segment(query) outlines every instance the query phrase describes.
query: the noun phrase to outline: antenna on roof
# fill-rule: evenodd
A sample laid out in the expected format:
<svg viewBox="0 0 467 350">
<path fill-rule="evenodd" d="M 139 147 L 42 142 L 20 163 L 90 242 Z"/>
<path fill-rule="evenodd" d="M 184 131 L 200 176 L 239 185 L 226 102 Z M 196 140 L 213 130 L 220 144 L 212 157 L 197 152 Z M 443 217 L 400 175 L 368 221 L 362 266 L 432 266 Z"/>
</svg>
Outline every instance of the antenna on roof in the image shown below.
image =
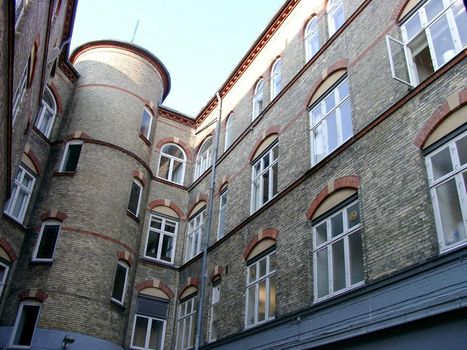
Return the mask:
<svg viewBox="0 0 467 350">
<path fill-rule="evenodd" d="M 132 39 L 131 38 L 131 43 L 133 43 L 135 38 L 136 34 L 139 24 L 140 20 L 138 19 L 136 24 Z"/>
</svg>

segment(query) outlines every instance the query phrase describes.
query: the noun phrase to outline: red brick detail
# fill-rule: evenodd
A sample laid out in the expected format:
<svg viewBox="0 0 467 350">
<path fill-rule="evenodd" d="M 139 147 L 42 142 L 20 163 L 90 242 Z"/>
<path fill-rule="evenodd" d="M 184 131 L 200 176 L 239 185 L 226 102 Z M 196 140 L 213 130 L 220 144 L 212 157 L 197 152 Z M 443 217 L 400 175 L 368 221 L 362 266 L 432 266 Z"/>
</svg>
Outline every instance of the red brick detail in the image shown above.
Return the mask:
<svg viewBox="0 0 467 350">
<path fill-rule="evenodd" d="M 218 187 L 217 194 L 220 195 L 221 191 L 227 186 L 230 181 L 232 177 L 233 176 L 230 176 L 224 175 L 220 182 L 220 186 Z"/>
<path fill-rule="evenodd" d="M 192 213 L 192 211 L 198 203 L 203 202 L 207 202 L 208 200 L 208 196 L 206 193 L 202 192 L 196 196 L 196 197 L 193 204 L 190 207 L 188 211 L 188 217 L 190 217 Z"/>
<path fill-rule="evenodd" d="M 332 188 L 329 187 L 329 184 L 324 187 L 311 203 L 306 213 L 307 220 L 311 220 L 314 214 L 319 207 L 328 196 L 337 191 L 344 188 L 351 188 L 358 189 L 360 185 L 360 178 L 356 176 L 346 176 L 334 180 Z"/>
<path fill-rule="evenodd" d="M 336 72 L 340 70 L 347 69 L 349 65 L 349 60 L 347 59 L 340 59 L 322 72 L 321 75 L 317 81 L 315 82 L 310 90 L 311 92 L 310 97 L 309 95 L 307 106 L 310 106 L 312 98 L 313 98 L 315 94 L 318 89 L 329 76 Z M 324 79 L 321 77 L 325 76 L 325 78 Z"/>
<path fill-rule="evenodd" d="M 253 157 L 260 146 L 265 139 L 274 134 L 280 135 L 281 127 L 280 125 L 275 125 L 273 126 L 272 126 L 266 130 L 258 137 L 256 142 L 255 145 L 250 153 L 249 157 L 250 161 L 253 160 Z"/>
<path fill-rule="evenodd" d="M 225 270 L 223 266 L 217 265 L 216 265 L 210 275 L 210 279 L 212 283 L 213 282 L 220 279 Z"/>
<path fill-rule="evenodd" d="M 159 152 L 160 152 L 163 146 L 168 143 L 172 143 L 177 145 L 181 147 L 184 151 L 188 160 L 192 160 L 193 158 L 193 152 L 190 146 L 187 144 L 182 140 L 178 138 L 172 137 L 164 137 L 166 138 L 161 138 L 155 146 L 155 149 Z"/>
<path fill-rule="evenodd" d="M 85 133 L 80 131 L 77 131 L 73 133 L 66 136 L 64 139 L 67 142 L 71 140 L 77 139 L 79 140 L 83 140 L 90 139 L 90 137 L 89 135 Z"/>
<path fill-rule="evenodd" d="M 126 262 L 130 267 L 133 265 L 133 260 L 131 256 L 131 253 L 127 251 L 119 251 L 116 253 L 117 255 L 118 260 L 122 260 Z"/>
<path fill-rule="evenodd" d="M 161 206 L 165 206 L 170 208 L 176 212 L 181 220 L 186 220 L 186 216 L 179 206 L 178 206 L 168 199 L 158 199 L 151 201 L 148 205 L 148 209 L 151 210 L 156 207 Z"/>
<path fill-rule="evenodd" d="M 190 287 L 193 287 L 198 288 L 200 283 L 199 278 L 193 277 L 188 277 L 187 281 L 184 287 L 179 290 L 181 290 L 178 295 L 178 299 L 184 292 L 184 291 Z"/>
<path fill-rule="evenodd" d="M 411 0 L 400 0 L 398 4 L 396 5 L 392 14 L 391 19 L 394 21 L 399 21 L 400 19 L 400 17 L 406 6 L 409 2 Z"/>
<path fill-rule="evenodd" d="M 12 263 L 17 260 L 17 256 L 14 250 L 8 242 L 2 237 L 0 237 L 0 247 L 3 248 L 10 258 L 10 259 Z"/>
<path fill-rule="evenodd" d="M 197 157 L 198 153 L 200 148 L 208 138 L 214 138 L 214 129 L 208 134 L 207 134 L 205 138 L 194 148 L 194 152 L 193 153 L 194 157 Z"/>
<path fill-rule="evenodd" d="M 57 106 L 57 113 L 61 115 L 63 115 L 63 104 L 62 99 L 55 84 L 52 81 L 48 86 L 53 95 L 54 98 Z"/>
<path fill-rule="evenodd" d="M 40 176 L 41 172 L 41 167 L 40 162 L 38 158 L 34 152 L 30 147 L 25 153 L 30 159 L 33 164 L 38 175 Z M 35 169 L 30 169 L 33 170 Z"/>
<path fill-rule="evenodd" d="M 63 212 L 59 211 L 55 209 L 52 209 L 48 211 L 41 214 L 40 217 L 41 221 L 50 220 L 48 219 L 53 219 L 57 220 L 61 222 L 65 221 L 68 217 L 68 215 Z"/>
<path fill-rule="evenodd" d="M 138 170 L 133 170 L 132 175 L 135 178 L 139 179 L 145 188 L 147 183 L 145 178 L 143 172 L 142 172 Z"/>
<path fill-rule="evenodd" d="M 265 239 L 270 239 L 277 240 L 277 239 L 279 232 L 277 229 L 271 228 L 267 228 L 265 229 L 254 236 L 244 249 L 243 256 L 245 261 L 247 259 L 251 252 L 257 244 L 261 241 Z"/>
<path fill-rule="evenodd" d="M 152 279 L 150 280 L 145 280 L 135 285 L 135 289 L 139 292 L 140 292 L 144 289 L 149 288 L 154 288 L 159 289 L 162 291 L 171 299 L 175 296 L 175 294 L 170 287 L 161 281 L 157 279 Z"/>
<path fill-rule="evenodd" d="M 414 143 L 417 147 L 422 148 L 427 140 L 433 133 L 438 126 L 454 112 L 465 105 L 467 102 L 467 88 L 462 90 L 458 94 L 459 104 L 452 109 L 450 107 L 447 101 L 441 104 L 440 106 L 425 123 L 415 138 Z"/>
<path fill-rule="evenodd" d="M 36 289 L 27 289 L 19 292 L 17 295 L 18 300 L 23 301 L 29 299 L 34 299 L 43 302 L 48 298 L 48 294 L 43 291 Z"/>
<path fill-rule="evenodd" d="M 154 106 L 155 108 L 154 103 L 153 103 L 149 101 L 146 104 L 145 102 L 145 107 L 151 112 L 152 116 L 153 117 L 154 117 L 156 113 L 154 112 L 156 112 Z"/>
</svg>

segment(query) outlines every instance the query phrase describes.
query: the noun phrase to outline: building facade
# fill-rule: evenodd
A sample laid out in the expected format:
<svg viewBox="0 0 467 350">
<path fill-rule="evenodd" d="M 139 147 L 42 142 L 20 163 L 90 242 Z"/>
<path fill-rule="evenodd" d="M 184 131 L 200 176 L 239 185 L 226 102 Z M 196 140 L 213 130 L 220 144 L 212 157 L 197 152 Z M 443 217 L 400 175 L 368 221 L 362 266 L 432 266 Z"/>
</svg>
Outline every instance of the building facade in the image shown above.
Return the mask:
<svg viewBox="0 0 467 350">
<path fill-rule="evenodd" d="M 0 88 L 2 120 L 1 174 L 4 209 L 0 224 L 0 346 L 7 349 L 191 349 L 200 344 L 200 349 L 387 349 L 391 348 L 465 349 L 467 345 L 467 108 L 466 72 L 467 12 L 461 0 L 369 0 L 287 0 L 219 90 L 195 118 L 163 106 L 171 86 L 170 75 L 162 62 L 144 48 L 125 42 L 102 40 L 81 45 L 69 57 L 68 52 L 77 1 L 2 1 L 1 27 L 3 83 Z M 221 116 L 217 135 L 215 121 Z"/>
</svg>

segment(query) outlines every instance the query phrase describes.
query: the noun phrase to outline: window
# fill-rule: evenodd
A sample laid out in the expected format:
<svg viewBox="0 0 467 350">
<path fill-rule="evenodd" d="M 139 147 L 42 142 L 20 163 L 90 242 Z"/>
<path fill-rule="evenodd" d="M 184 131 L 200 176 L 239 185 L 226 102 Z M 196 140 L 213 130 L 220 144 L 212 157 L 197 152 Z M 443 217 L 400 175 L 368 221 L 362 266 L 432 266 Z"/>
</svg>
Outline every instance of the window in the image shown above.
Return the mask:
<svg viewBox="0 0 467 350">
<path fill-rule="evenodd" d="M 176 238 L 178 227 L 178 222 L 158 215 L 151 215 L 149 224 L 145 255 L 147 257 L 165 262 L 172 263 L 174 262 L 174 258 Z"/>
<path fill-rule="evenodd" d="M 313 251 L 314 289 L 315 301 L 341 293 L 364 283 L 362 240 L 361 234 L 362 228 L 360 218 L 359 201 L 354 201 L 335 213 L 313 225 Z"/>
<path fill-rule="evenodd" d="M 66 146 L 60 169 L 60 172 L 74 172 L 76 171 L 82 147 L 82 141 L 69 141 Z"/>
<path fill-rule="evenodd" d="M 19 22 L 19 20 L 23 14 L 24 11 L 24 7 L 26 0 L 15 0 L 15 21 L 16 27 Z"/>
<path fill-rule="evenodd" d="M 196 296 L 192 296 L 187 300 L 180 303 L 179 307 L 178 318 L 177 343 L 176 350 L 182 350 L 189 349 L 193 347 L 194 334 L 195 330 L 196 300 L 197 300 Z"/>
<path fill-rule="evenodd" d="M 36 127 L 44 136 L 49 137 L 52 129 L 57 111 L 56 103 L 54 98 L 49 88 L 46 86 L 44 93 L 41 104 L 41 107 L 37 115 L 35 122 Z"/>
<path fill-rule="evenodd" d="M 18 86 L 14 95 L 13 104 L 13 124 L 15 121 L 17 116 L 20 111 L 20 106 L 23 100 L 26 91 L 28 80 L 27 82 L 28 74 L 28 65 L 26 65 L 20 78 L 20 80 Z"/>
<path fill-rule="evenodd" d="M 220 300 L 220 285 L 219 283 L 216 285 L 211 287 L 211 310 L 210 315 L 209 338 L 210 343 L 217 340 L 219 333 L 219 327 L 218 323 L 220 318 L 220 313 L 218 309 L 218 305 Z"/>
<path fill-rule="evenodd" d="M 277 194 L 278 164 L 278 144 L 276 143 L 257 160 L 253 163 L 252 178 L 252 200 L 251 211 L 254 212 L 270 200 Z"/>
<path fill-rule="evenodd" d="M 467 243 L 467 236 L 466 232 L 467 224 L 467 192 L 466 188 L 467 184 L 467 132 L 464 133 L 438 148 L 426 156 L 426 163 L 435 216 L 436 225 L 440 244 L 440 250 L 443 251 Z"/>
<path fill-rule="evenodd" d="M 349 97 L 349 89 L 348 78 L 346 78 L 341 82 L 331 91 L 319 100 L 311 110 L 309 114 L 310 118 L 311 129 L 310 133 L 311 137 L 311 147 L 312 165 L 316 164 L 324 158 L 353 135 L 352 126 L 351 105 Z"/>
<path fill-rule="evenodd" d="M 281 71 L 282 65 L 282 61 L 279 57 L 274 63 L 272 68 L 271 71 L 271 100 L 275 98 L 280 92 L 282 89 L 282 76 Z"/>
<path fill-rule="evenodd" d="M 217 239 L 221 239 L 224 235 L 225 231 L 225 221 L 227 209 L 227 198 L 228 190 L 227 188 L 222 191 L 222 192 L 219 197 L 219 217 L 218 226 Z"/>
<path fill-rule="evenodd" d="M 305 43 L 306 61 L 309 61 L 318 51 L 320 47 L 319 41 L 318 24 L 317 16 L 313 16 L 308 23 L 305 30 Z"/>
<path fill-rule="evenodd" d="M 13 330 L 12 335 L 10 342 L 10 347 L 21 348 L 28 348 L 31 346 L 35 330 L 38 322 L 41 305 L 40 303 L 32 301 L 23 301 L 20 305 Z"/>
<path fill-rule="evenodd" d="M 122 261 L 118 261 L 115 276 L 112 293 L 112 301 L 117 303 L 123 305 L 125 297 L 126 287 L 127 280 L 129 267 L 126 263 Z"/>
<path fill-rule="evenodd" d="M 212 156 L 213 150 L 212 137 L 209 137 L 202 145 L 199 150 L 196 162 L 195 169 L 195 175 L 194 179 L 196 180 L 199 177 L 211 166 L 212 162 Z"/>
<path fill-rule="evenodd" d="M 168 303 L 167 301 L 141 295 L 137 297 L 135 318 L 133 327 L 133 331 L 131 343 L 131 348 L 149 350 L 162 350 L 164 347 L 164 342 L 167 316 L 168 312 Z"/>
<path fill-rule="evenodd" d="M 257 325 L 265 322 L 274 319 L 275 315 L 276 301 L 276 253 L 272 252 L 253 263 L 247 267 L 246 309 L 246 327 Z"/>
<path fill-rule="evenodd" d="M 186 255 L 186 262 L 200 253 L 202 248 L 202 240 L 204 231 L 205 209 L 204 209 L 189 221 L 187 240 Z"/>
<path fill-rule="evenodd" d="M 328 18 L 329 38 L 342 26 L 345 20 L 344 15 L 344 10 L 342 0 L 328 0 L 327 13 Z"/>
<path fill-rule="evenodd" d="M 392 74 L 395 79 L 412 87 L 417 85 L 442 66 L 467 46 L 467 16 L 462 0 L 428 0 L 411 16 L 401 25 L 402 42 L 387 36 L 387 43 Z"/>
<path fill-rule="evenodd" d="M 52 261 L 58 237 L 60 230 L 60 222 L 49 221 L 51 222 L 43 222 L 41 229 L 36 245 L 33 256 L 33 261 Z"/>
<path fill-rule="evenodd" d="M 151 112 L 146 108 L 144 108 L 140 130 L 140 132 L 148 141 L 149 139 L 149 137 L 151 129 L 152 121 L 153 117 Z"/>
<path fill-rule="evenodd" d="M 142 185 L 138 180 L 134 179 L 133 179 L 128 206 L 128 211 L 137 217 L 138 217 L 139 213 L 140 202 L 142 193 L 143 186 Z"/>
<path fill-rule="evenodd" d="M 35 182 L 35 177 L 22 166 L 20 166 L 17 174 L 14 180 L 11 196 L 6 205 L 5 213 L 20 223 L 23 223 L 24 219 L 33 190 Z"/>
<path fill-rule="evenodd" d="M 264 91 L 263 93 L 264 87 L 264 83 L 263 79 L 260 79 L 256 84 L 254 91 L 253 104 L 253 108 L 252 119 L 254 120 L 263 111 L 264 107 Z"/>
<path fill-rule="evenodd" d="M 160 157 L 158 173 L 158 177 L 178 184 L 183 185 L 185 168 L 185 161 L 186 159 L 184 151 L 178 145 L 172 144 L 167 144 L 162 147 Z"/>
<path fill-rule="evenodd" d="M 6 283 L 7 277 L 8 277 L 9 265 L 5 263 L 2 261 L 0 261 L 0 297 L 2 296 L 4 287 Z"/>
<path fill-rule="evenodd" d="M 230 113 L 226 120 L 225 139 L 224 150 L 227 150 L 230 146 L 232 143 L 232 129 L 233 125 L 234 117 L 233 113 Z"/>
</svg>

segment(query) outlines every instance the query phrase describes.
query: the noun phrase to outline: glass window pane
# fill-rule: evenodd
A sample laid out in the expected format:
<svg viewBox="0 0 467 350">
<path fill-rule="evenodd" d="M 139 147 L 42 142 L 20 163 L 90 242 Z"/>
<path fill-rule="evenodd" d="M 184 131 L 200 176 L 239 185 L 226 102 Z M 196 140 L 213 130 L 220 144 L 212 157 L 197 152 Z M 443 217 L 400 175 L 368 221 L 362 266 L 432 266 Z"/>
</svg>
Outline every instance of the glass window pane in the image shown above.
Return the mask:
<svg viewBox="0 0 467 350">
<path fill-rule="evenodd" d="M 146 138 L 148 138 L 150 130 L 151 121 L 152 119 L 152 115 L 145 109 L 144 109 L 141 126 L 140 131 Z"/>
<path fill-rule="evenodd" d="M 333 15 L 334 29 L 336 31 L 341 27 L 344 22 L 344 13 L 342 4 L 340 4 L 334 11 L 332 17 Z"/>
<path fill-rule="evenodd" d="M 19 188 L 18 191 L 18 195 L 12 211 L 12 216 L 16 218 L 20 218 L 20 213 L 23 206 L 24 205 L 26 204 L 27 194 L 23 189 Z"/>
<path fill-rule="evenodd" d="M 145 347 L 146 336 L 148 324 L 148 320 L 146 317 L 136 316 L 135 329 L 134 327 L 133 341 L 132 345 L 135 346 L 143 348 Z"/>
<path fill-rule="evenodd" d="M 277 145 L 273 147 L 272 152 L 273 157 L 273 161 L 277 159 L 278 157 L 278 147 Z"/>
<path fill-rule="evenodd" d="M 276 262 L 276 254 L 275 252 L 269 255 L 269 271 L 272 272 L 276 270 L 277 269 Z"/>
<path fill-rule="evenodd" d="M 157 229 L 161 229 L 162 225 L 162 220 L 159 218 L 154 218 L 154 216 L 151 220 L 151 225 L 149 225 L 153 228 Z"/>
<path fill-rule="evenodd" d="M 262 176 L 263 181 L 262 192 L 262 204 L 266 203 L 269 199 L 269 171 L 266 171 Z"/>
<path fill-rule="evenodd" d="M 323 223 L 316 227 L 315 231 L 316 233 L 316 246 L 318 246 L 323 243 L 327 241 L 327 225 L 325 221 L 324 223 Z"/>
<path fill-rule="evenodd" d="M 459 160 L 459 162 L 461 166 L 467 163 L 467 135 L 463 137 L 455 142 L 458 156 Z"/>
<path fill-rule="evenodd" d="M 266 316 L 266 280 L 262 280 L 264 281 L 259 282 L 258 287 L 258 322 L 265 320 Z"/>
<path fill-rule="evenodd" d="M 318 105 L 318 106 L 313 109 L 311 113 L 312 121 L 312 125 L 316 125 L 322 118 L 321 108 L 321 104 Z"/>
<path fill-rule="evenodd" d="M 339 102 L 343 101 L 349 94 L 349 86 L 348 79 L 345 80 L 340 84 L 338 88 L 339 94 Z"/>
<path fill-rule="evenodd" d="M 412 18 L 407 21 L 404 25 L 407 35 L 407 40 L 409 40 L 414 37 L 416 33 L 420 31 L 422 27 L 420 18 L 419 13 L 416 13 Z"/>
<path fill-rule="evenodd" d="M 247 325 L 251 325 L 255 322 L 254 318 L 255 310 L 255 295 L 256 285 L 251 286 L 253 287 L 248 288 L 247 293 Z"/>
<path fill-rule="evenodd" d="M 163 323 L 164 322 L 153 319 L 152 321 L 151 328 L 149 336 L 150 336 L 149 343 L 149 349 L 155 349 L 160 350 L 162 349 L 163 329 Z"/>
<path fill-rule="evenodd" d="M 343 233 L 344 228 L 343 225 L 343 216 L 342 212 L 338 213 L 338 214 L 331 218 L 331 237 L 334 237 Z"/>
<path fill-rule="evenodd" d="M 450 153 L 449 147 L 445 147 L 443 150 L 437 153 L 431 157 L 431 163 L 433 175 L 433 180 L 436 180 L 441 177 L 453 171 L 453 166 Z"/>
<path fill-rule="evenodd" d="M 278 163 L 277 163 L 272 166 L 272 196 L 275 196 L 278 192 Z"/>
<path fill-rule="evenodd" d="M 162 152 L 166 154 L 180 159 L 184 159 L 184 154 L 181 149 L 178 146 L 170 144 L 169 145 L 165 145 L 162 149 Z"/>
<path fill-rule="evenodd" d="M 172 181 L 179 184 L 183 184 L 183 163 L 175 160 L 173 160 L 173 162 L 172 167 L 173 165 L 172 172 L 172 177 L 171 181 Z"/>
<path fill-rule="evenodd" d="M 176 224 L 171 222 L 166 221 L 164 229 L 166 229 L 164 230 L 170 233 L 174 233 L 176 228 Z"/>
<path fill-rule="evenodd" d="M 269 278 L 269 310 L 268 317 L 272 319 L 275 315 L 276 303 L 276 280 L 275 276 L 273 276 Z"/>
<path fill-rule="evenodd" d="M 435 18 L 438 14 L 442 12 L 444 8 L 443 1 L 437 0 L 430 0 L 432 1 L 428 1 L 424 7 L 428 22 L 429 22 Z"/>
<path fill-rule="evenodd" d="M 14 345 L 30 346 L 38 317 L 40 308 L 40 306 L 36 305 L 23 305 L 22 311 L 20 317 L 13 342 L 13 346 Z"/>
<path fill-rule="evenodd" d="M 170 159 L 170 158 L 163 156 L 161 156 L 160 161 L 158 173 L 158 176 L 164 179 L 170 180 L 169 177 Z"/>
<path fill-rule="evenodd" d="M 259 273 L 258 278 L 259 278 L 263 277 L 266 273 L 266 269 L 267 265 L 266 266 L 267 261 L 265 257 L 258 262 L 259 269 Z"/>
<path fill-rule="evenodd" d="M 446 15 L 443 15 L 431 25 L 430 24 L 429 30 L 432 36 L 433 48 L 436 56 L 437 68 L 444 64 L 455 56 L 456 52 L 452 36 L 447 19 Z"/>
<path fill-rule="evenodd" d="M 140 195 L 141 188 L 140 187 L 137 183 L 133 182 L 132 185 L 129 202 L 128 206 L 128 210 L 135 215 L 139 214 L 138 213 L 138 210 Z"/>
<path fill-rule="evenodd" d="M 332 151 L 337 147 L 338 143 L 337 127 L 336 114 L 337 113 L 333 112 L 326 119 L 327 123 L 328 139 L 328 147 L 327 149 L 328 153 Z"/>
<path fill-rule="evenodd" d="M 362 247 L 361 232 L 357 231 L 349 236 L 349 248 L 350 262 L 349 260 L 350 266 L 350 281 L 351 285 L 363 281 L 364 277 L 363 272 L 363 254 Z"/>
<path fill-rule="evenodd" d="M 313 134 L 313 153 L 315 160 L 315 162 L 318 162 L 324 158 L 326 154 L 325 135 L 324 137 L 325 129 L 324 122 L 314 129 Z"/>
<path fill-rule="evenodd" d="M 253 266 L 248 267 L 248 272 L 249 280 L 248 278 L 249 283 L 250 283 L 256 280 L 256 264 L 252 265 Z"/>
<path fill-rule="evenodd" d="M 452 7 L 458 32 L 460 37 L 461 47 L 463 47 L 467 46 L 467 13 L 462 2 L 460 1 L 456 1 L 456 3 Z"/>
<path fill-rule="evenodd" d="M 116 272 L 113 289 L 112 296 L 112 298 L 121 302 L 123 302 L 123 298 L 127 269 L 123 266 L 119 264 L 117 266 Z"/>
<path fill-rule="evenodd" d="M 342 103 L 340 107 L 340 111 L 342 130 L 342 141 L 344 141 L 351 137 L 353 134 L 352 123 L 351 104 L 350 99 L 347 99 L 346 101 Z"/>
<path fill-rule="evenodd" d="M 54 251 L 60 227 L 59 225 L 53 225 L 47 224 L 49 225 L 44 225 L 43 229 L 40 243 L 37 251 L 36 258 L 41 259 L 52 259 Z"/>
<path fill-rule="evenodd" d="M 148 240 L 146 252 L 146 256 L 157 258 L 157 253 L 159 244 L 159 240 L 160 236 L 159 232 L 151 231 L 150 231 L 148 235 Z"/>
<path fill-rule="evenodd" d="M 336 292 L 346 287 L 345 279 L 345 270 L 344 247 L 344 242 L 342 238 L 341 240 L 333 244 L 332 245 L 332 255 L 333 277 L 333 291 Z"/>
<path fill-rule="evenodd" d="M 360 213 L 359 204 L 358 202 L 347 208 L 347 226 L 349 229 L 356 225 L 360 223 Z"/>
<path fill-rule="evenodd" d="M 171 260 L 172 250 L 172 246 L 173 238 L 167 235 L 164 235 L 162 243 L 161 258 L 162 260 L 170 262 Z"/>
<path fill-rule="evenodd" d="M 318 298 L 325 296 L 329 294 L 329 282 L 328 259 L 328 248 L 325 248 L 317 252 L 316 257 L 316 261 L 317 267 L 316 265 L 317 277 L 317 286 L 318 294 Z"/>
</svg>

